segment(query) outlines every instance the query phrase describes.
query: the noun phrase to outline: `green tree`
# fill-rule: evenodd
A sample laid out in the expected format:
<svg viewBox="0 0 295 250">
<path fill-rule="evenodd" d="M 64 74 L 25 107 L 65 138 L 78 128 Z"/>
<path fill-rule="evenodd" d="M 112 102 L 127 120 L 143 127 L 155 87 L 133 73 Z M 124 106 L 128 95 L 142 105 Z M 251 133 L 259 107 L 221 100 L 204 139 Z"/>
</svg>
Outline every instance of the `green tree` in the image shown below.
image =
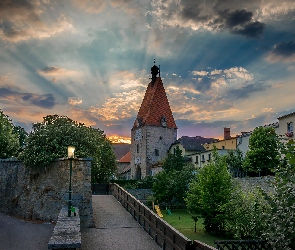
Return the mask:
<svg viewBox="0 0 295 250">
<path fill-rule="evenodd" d="M 262 194 L 261 190 L 259 189 L 244 191 L 240 189 L 242 188 L 237 188 L 234 193 L 232 198 L 227 205 L 227 211 L 226 230 L 237 239 L 259 239 L 264 232 L 267 226 L 268 222 L 264 218 L 264 214 L 268 214 L 270 211 L 270 207 L 268 203 Z"/>
<path fill-rule="evenodd" d="M 184 200 L 186 192 L 188 189 L 188 185 L 194 174 L 193 175 L 194 167 L 190 164 L 185 164 L 184 158 L 178 146 L 173 154 L 169 154 L 164 161 L 163 166 L 163 171 L 157 174 L 154 181 L 153 186 L 153 190 L 155 194 L 155 198 L 160 202 L 166 202 L 170 204 L 170 205 L 174 204 L 175 205 L 184 204 Z"/>
<path fill-rule="evenodd" d="M 227 205 L 231 199 L 235 186 L 232 177 L 227 168 L 225 157 L 220 156 L 215 148 L 212 154 L 212 161 L 199 170 L 194 180 L 190 184 L 186 200 L 188 210 L 195 221 L 200 217 L 204 217 L 204 224 L 206 232 L 220 232 L 225 231 L 226 213 Z"/>
<path fill-rule="evenodd" d="M 226 163 L 227 163 L 230 170 L 235 170 L 240 171 L 242 170 L 243 160 L 243 153 L 239 148 L 235 150 L 229 150 L 226 156 Z"/>
<path fill-rule="evenodd" d="M 295 144 L 294 140 L 290 140 L 287 144 L 281 144 L 281 152 L 283 157 L 280 160 L 280 165 L 275 170 L 276 175 L 273 183 L 274 191 L 273 195 L 265 193 L 264 194 L 271 207 L 271 211 L 264 214 L 264 219 L 267 223 L 267 227 L 263 236 L 263 237 L 269 241 L 274 249 L 281 249 L 288 250 L 295 249 L 295 152 Z"/>
<path fill-rule="evenodd" d="M 2 110 L 0 110 L 0 158 L 7 158 L 15 156 L 16 157 L 18 153 L 19 147 L 20 146 L 19 141 L 17 134 L 14 133 L 14 126 L 12 122 L 7 115 L 4 114 Z"/>
<path fill-rule="evenodd" d="M 278 139 L 274 128 L 270 127 L 257 127 L 253 132 L 249 139 L 249 149 L 246 154 L 243 164 L 244 170 L 255 172 L 261 172 L 259 171 L 269 172 L 273 169 L 277 167 L 279 162 L 277 157 L 278 155 Z"/>
<path fill-rule="evenodd" d="M 13 133 L 17 135 L 19 140 L 20 150 L 20 151 L 25 147 L 25 143 L 27 136 L 28 138 L 28 134 L 25 130 L 25 129 L 19 126 L 14 126 L 13 129 Z"/>
<path fill-rule="evenodd" d="M 93 157 L 92 166 L 92 182 L 104 182 L 109 180 L 115 173 L 117 168 L 114 155 L 111 144 L 102 131 L 96 128 L 88 127 L 65 116 L 53 115 L 48 115 L 42 119 L 44 121 L 33 124 L 33 129 L 26 140 L 26 146 L 20 155 L 20 159 L 28 166 L 38 167 L 41 166 L 46 166 L 54 160 L 58 158 L 67 157 L 67 147 L 71 145 L 75 146 L 75 157 L 82 158 L 89 157 Z"/>
</svg>

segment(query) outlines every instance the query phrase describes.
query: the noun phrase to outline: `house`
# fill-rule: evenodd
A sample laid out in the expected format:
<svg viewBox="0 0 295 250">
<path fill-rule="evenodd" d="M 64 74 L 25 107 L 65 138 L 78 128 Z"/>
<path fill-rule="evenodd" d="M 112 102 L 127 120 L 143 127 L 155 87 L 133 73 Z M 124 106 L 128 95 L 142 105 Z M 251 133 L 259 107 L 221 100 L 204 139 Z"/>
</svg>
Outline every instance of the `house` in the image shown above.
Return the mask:
<svg viewBox="0 0 295 250">
<path fill-rule="evenodd" d="M 177 137 L 177 128 L 160 75 L 160 68 L 155 65 L 151 69 L 151 81 L 148 85 L 147 89 L 133 126 L 131 130 L 131 159 L 130 163 L 131 171 L 131 179 L 141 179 L 146 177 L 152 175 L 152 166 L 166 158 L 168 150 Z"/>
<path fill-rule="evenodd" d="M 119 161 L 123 156 L 127 154 L 130 150 L 131 145 L 126 143 L 114 143 L 112 144 L 113 148 L 113 151 L 115 155 L 116 159 L 116 161 Z"/>
<path fill-rule="evenodd" d="M 224 149 L 231 150 L 235 150 L 237 145 L 237 137 L 231 137 L 230 132 L 230 128 L 224 128 L 224 138 L 223 140 L 219 140 L 204 144 L 204 147 L 206 151 L 212 151 L 215 146 L 218 150 Z"/>
<path fill-rule="evenodd" d="M 230 132 L 230 128 L 224 128 L 224 139 L 222 140 L 216 140 L 209 142 L 208 142 L 203 145 L 204 149 L 205 150 L 195 153 L 197 154 L 192 155 L 192 158 L 195 159 L 194 165 L 198 167 L 202 167 L 206 164 L 211 161 L 212 155 L 212 151 L 215 147 L 220 155 L 224 155 L 227 154 L 228 150 L 235 150 L 237 146 L 237 137 L 231 137 Z"/>
<path fill-rule="evenodd" d="M 206 138 L 199 136 L 192 137 L 186 136 L 182 136 L 182 137 L 175 141 L 171 146 L 169 150 L 169 151 L 172 155 L 175 151 L 177 146 L 182 151 L 182 155 L 186 158 L 190 158 L 190 160 L 195 166 L 198 159 L 196 158 L 199 152 L 204 152 L 205 150 L 203 144 L 212 143 L 210 142 L 218 141 L 218 139 L 212 138 Z"/>
<path fill-rule="evenodd" d="M 118 167 L 119 179 L 124 179 L 129 180 L 131 177 L 131 169 L 130 165 L 131 157 L 131 151 L 130 151 L 122 157 L 118 162 Z"/>
<path fill-rule="evenodd" d="M 281 136 L 281 137 L 286 139 L 290 139 L 294 138 L 294 132 L 295 116 L 295 112 L 293 112 L 288 114 L 277 118 L 279 121 L 279 126 L 276 132 L 277 134 L 277 135 Z"/>
</svg>

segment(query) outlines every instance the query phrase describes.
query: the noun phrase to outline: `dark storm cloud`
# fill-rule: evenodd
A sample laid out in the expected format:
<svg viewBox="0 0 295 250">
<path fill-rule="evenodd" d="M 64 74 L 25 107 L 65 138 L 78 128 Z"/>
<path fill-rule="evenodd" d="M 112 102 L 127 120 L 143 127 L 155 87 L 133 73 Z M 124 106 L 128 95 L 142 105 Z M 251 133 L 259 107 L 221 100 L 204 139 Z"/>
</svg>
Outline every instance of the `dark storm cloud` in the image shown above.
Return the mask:
<svg viewBox="0 0 295 250">
<path fill-rule="evenodd" d="M 207 14 L 205 14 L 202 8 L 202 5 L 198 5 L 198 3 L 194 2 L 192 3 L 187 3 L 187 5 L 183 6 L 181 14 L 182 17 L 189 20 L 200 21 L 207 21 L 210 16 Z"/>
<path fill-rule="evenodd" d="M 291 41 L 290 42 L 282 43 L 277 44 L 274 48 L 272 52 L 273 54 L 278 55 L 285 57 L 288 57 L 293 55 L 294 53 L 295 55 L 295 42 Z"/>
<path fill-rule="evenodd" d="M 46 94 L 42 95 L 31 93 L 22 93 L 7 87 L 1 87 L 0 90 L 0 96 L 3 101 L 4 99 L 6 103 L 7 102 L 14 100 L 18 102 L 21 100 L 27 103 L 32 104 L 39 107 L 49 109 L 55 106 L 56 104 L 56 100 L 52 94 Z"/>
<path fill-rule="evenodd" d="M 244 99 L 249 98 L 249 97 L 252 93 L 264 91 L 266 88 L 266 86 L 260 83 L 255 83 L 257 84 L 252 84 L 245 86 L 242 87 L 238 89 L 232 89 L 228 91 L 227 95 L 229 96 L 229 95 L 233 97 L 231 98 L 238 99 Z"/>
<path fill-rule="evenodd" d="M 260 22 L 253 22 L 248 24 L 243 27 L 239 28 L 234 28 L 230 33 L 243 35 L 249 38 L 257 38 L 261 36 L 259 35 L 262 35 L 265 28 L 265 24 Z"/>
<path fill-rule="evenodd" d="M 53 95 L 51 94 L 39 95 L 28 93 L 30 94 L 24 94 L 23 98 L 21 98 L 25 101 L 28 101 L 32 103 L 32 104 L 40 107 L 49 109 L 50 108 L 54 107 L 56 103 L 55 101 L 56 101 Z"/>
<path fill-rule="evenodd" d="M 220 21 L 224 21 L 226 25 L 228 28 L 232 28 L 238 25 L 242 25 L 252 20 L 252 12 L 248 11 L 244 10 L 246 9 L 240 10 L 236 10 L 230 13 L 228 9 L 225 10 L 221 11 L 219 11 Z"/>
<path fill-rule="evenodd" d="M 169 19 L 174 19 L 180 17 L 179 23 L 182 24 L 187 23 L 189 20 L 197 26 L 202 26 L 206 28 L 217 30 L 229 30 L 233 34 L 242 35 L 251 38 L 258 38 L 264 32 L 265 24 L 254 19 L 253 14 L 256 9 L 249 9 L 252 4 L 246 4 L 241 1 L 234 1 L 234 3 L 227 1 L 205 1 L 183 0 L 176 4 L 172 3 L 160 4 L 159 3 L 162 15 L 161 18 L 166 19 L 169 24 Z"/>
</svg>

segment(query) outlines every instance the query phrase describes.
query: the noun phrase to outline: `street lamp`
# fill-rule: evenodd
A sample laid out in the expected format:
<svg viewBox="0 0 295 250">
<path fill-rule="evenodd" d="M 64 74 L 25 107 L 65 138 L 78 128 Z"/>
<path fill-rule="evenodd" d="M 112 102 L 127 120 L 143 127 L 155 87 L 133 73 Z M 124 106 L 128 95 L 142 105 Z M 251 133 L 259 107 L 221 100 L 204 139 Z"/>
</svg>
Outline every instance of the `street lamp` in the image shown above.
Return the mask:
<svg viewBox="0 0 295 250">
<path fill-rule="evenodd" d="M 70 161 L 70 174 L 69 189 L 69 193 L 68 210 L 68 217 L 71 217 L 72 198 L 71 194 L 72 194 L 71 186 L 72 172 L 72 161 L 74 157 L 74 155 L 75 147 L 73 146 L 68 146 L 68 158 Z"/>
</svg>

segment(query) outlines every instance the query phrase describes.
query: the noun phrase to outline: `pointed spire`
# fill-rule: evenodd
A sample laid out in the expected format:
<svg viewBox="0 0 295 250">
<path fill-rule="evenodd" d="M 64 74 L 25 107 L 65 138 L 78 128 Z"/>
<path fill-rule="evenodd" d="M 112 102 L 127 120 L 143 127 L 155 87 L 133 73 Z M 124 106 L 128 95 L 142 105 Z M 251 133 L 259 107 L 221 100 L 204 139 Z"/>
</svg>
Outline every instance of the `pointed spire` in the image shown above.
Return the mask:
<svg viewBox="0 0 295 250">
<path fill-rule="evenodd" d="M 171 128 L 177 128 L 171 109 L 169 103 L 162 81 L 160 77 L 156 77 L 153 81 L 153 78 L 148 86 L 143 100 L 133 127 L 134 128 L 143 126 L 147 125 L 148 126 L 155 126 Z"/>
</svg>

